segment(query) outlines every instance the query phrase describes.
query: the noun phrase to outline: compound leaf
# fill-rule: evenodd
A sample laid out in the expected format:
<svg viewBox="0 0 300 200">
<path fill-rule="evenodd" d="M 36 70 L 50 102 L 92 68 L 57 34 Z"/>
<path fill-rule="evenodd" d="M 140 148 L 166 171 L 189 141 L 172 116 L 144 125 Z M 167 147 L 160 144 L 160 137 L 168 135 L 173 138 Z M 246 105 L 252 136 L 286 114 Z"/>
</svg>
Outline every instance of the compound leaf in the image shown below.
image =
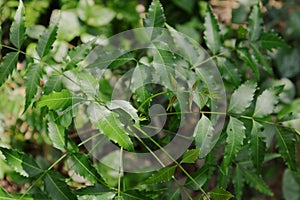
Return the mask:
<svg viewBox="0 0 300 200">
<path fill-rule="evenodd" d="M 153 174 L 147 179 L 145 183 L 148 184 L 156 184 L 165 182 L 171 179 L 175 171 L 176 167 L 177 166 L 169 166 L 162 168 Z"/>
<path fill-rule="evenodd" d="M 26 38 L 26 34 L 25 33 L 26 29 L 25 24 L 25 9 L 24 9 L 22 0 L 20 0 L 18 8 L 14 17 L 13 23 L 12 23 L 10 31 L 10 40 L 14 46 L 20 49 L 22 45 Z"/>
<path fill-rule="evenodd" d="M 16 52 L 11 52 L 7 54 L 3 57 L 2 63 L 1 61 L 0 66 L 0 86 L 7 80 L 8 76 L 12 74 L 13 70 L 17 67 L 18 57 L 18 53 Z"/>
</svg>

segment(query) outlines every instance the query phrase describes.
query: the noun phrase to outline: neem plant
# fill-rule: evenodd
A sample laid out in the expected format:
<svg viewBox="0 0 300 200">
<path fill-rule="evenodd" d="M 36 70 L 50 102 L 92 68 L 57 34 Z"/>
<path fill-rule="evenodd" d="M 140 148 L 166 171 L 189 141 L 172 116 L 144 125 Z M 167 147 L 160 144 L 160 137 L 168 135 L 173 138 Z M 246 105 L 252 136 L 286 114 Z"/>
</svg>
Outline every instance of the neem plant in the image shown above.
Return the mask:
<svg viewBox="0 0 300 200">
<path fill-rule="evenodd" d="M 291 82 L 287 79 L 275 80 L 269 54 L 272 50 L 286 45 L 276 32 L 264 30 L 259 2 L 252 6 L 247 27 L 240 26 L 233 37 L 221 34 L 219 26 L 210 7 L 206 8 L 204 28 L 204 41 L 211 57 L 192 39 L 180 33 L 167 24 L 163 8 L 159 0 L 153 0 L 141 28 L 127 31 L 106 39 L 95 37 L 65 52 L 52 48 L 64 36 L 57 37 L 61 15 L 54 16 L 48 28 L 40 35 L 35 47 L 25 52 L 21 50 L 26 40 L 25 9 L 21 0 L 10 29 L 9 41 L 11 45 L 1 45 L 2 49 L 10 50 L 3 58 L 0 65 L 0 83 L 3 88 L 8 87 L 5 83 L 10 75 L 21 82 L 21 87 L 25 87 L 25 101 L 22 116 L 32 128 L 25 129 L 26 140 L 39 148 L 28 151 L 16 142 L 1 143 L 1 168 L 18 183 L 25 185 L 19 194 L 9 193 L 0 187 L 0 199 L 184 199 L 243 199 L 243 193 L 247 190 L 246 195 L 256 191 L 267 196 L 274 195 L 265 180 L 264 167 L 273 159 L 282 158 L 288 168 L 287 175 L 299 186 L 299 171 L 295 154 L 296 146 L 299 142 L 299 101 L 289 96 Z M 26 69 L 16 70 L 20 56 L 27 58 L 23 63 Z M 87 18 L 88 22 L 93 24 L 97 22 Z M 35 152 L 41 148 L 43 152 Z M 211 178 L 217 176 L 217 181 Z"/>
</svg>

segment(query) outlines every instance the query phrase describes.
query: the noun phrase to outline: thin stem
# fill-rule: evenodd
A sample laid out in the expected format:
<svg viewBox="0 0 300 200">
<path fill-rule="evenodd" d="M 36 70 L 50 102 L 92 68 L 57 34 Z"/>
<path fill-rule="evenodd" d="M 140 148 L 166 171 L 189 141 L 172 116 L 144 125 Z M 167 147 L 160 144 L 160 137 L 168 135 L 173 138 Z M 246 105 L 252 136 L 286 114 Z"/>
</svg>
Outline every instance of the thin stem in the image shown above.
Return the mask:
<svg viewBox="0 0 300 200">
<path fill-rule="evenodd" d="M 118 183 L 118 197 L 122 196 L 121 195 L 121 178 L 123 170 L 122 167 L 123 169 L 123 147 L 121 147 L 120 152 L 119 168 Z"/>
</svg>

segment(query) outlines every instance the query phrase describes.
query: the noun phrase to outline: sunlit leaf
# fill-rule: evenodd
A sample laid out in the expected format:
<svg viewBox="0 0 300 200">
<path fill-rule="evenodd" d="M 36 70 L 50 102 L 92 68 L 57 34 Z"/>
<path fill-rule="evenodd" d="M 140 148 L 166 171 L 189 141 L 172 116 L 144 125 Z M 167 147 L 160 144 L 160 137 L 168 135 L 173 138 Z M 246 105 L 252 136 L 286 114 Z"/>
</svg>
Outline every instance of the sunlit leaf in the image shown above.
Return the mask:
<svg viewBox="0 0 300 200">
<path fill-rule="evenodd" d="M 64 150 L 66 146 L 65 141 L 66 141 L 65 134 L 65 128 L 63 126 L 59 125 L 52 121 L 48 123 L 48 129 L 50 140 L 51 140 L 54 147 L 61 150 Z"/>
<path fill-rule="evenodd" d="M 189 150 L 185 153 L 184 153 L 181 163 L 194 163 L 198 157 L 200 152 L 200 149 L 190 149 L 192 150 Z"/>
<path fill-rule="evenodd" d="M 147 184 L 153 184 L 162 183 L 167 181 L 171 179 L 174 174 L 176 167 L 177 166 L 167 166 L 169 167 L 165 167 L 159 170 L 150 176 L 145 182 Z"/>
<path fill-rule="evenodd" d="M 43 95 L 37 103 L 37 106 L 41 108 L 45 106 L 52 110 L 64 109 L 72 104 L 73 95 L 68 91 L 70 90 L 63 89 L 65 90 L 63 90 L 59 92 L 53 92 L 48 95 Z"/>
<path fill-rule="evenodd" d="M 22 45 L 26 38 L 26 33 L 25 35 L 26 30 L 25 23 L 25 9 L 24 9 L 22 0 L 20 0 L 19 3 L 19 5 L 12 24 L 10 31 L 10 40 L 13 44 L 13 45 L 19 49 L 20 49 Z"/>
<path fill-rule="evenodd" d="M 144 20 L 144 26 L 147 27 L 164 27 L 165 21 L 166 21 L 163 8 L 159 0 L 153 0 L 148 10 L 148 12 L 145 19 Z"/>
</svg>

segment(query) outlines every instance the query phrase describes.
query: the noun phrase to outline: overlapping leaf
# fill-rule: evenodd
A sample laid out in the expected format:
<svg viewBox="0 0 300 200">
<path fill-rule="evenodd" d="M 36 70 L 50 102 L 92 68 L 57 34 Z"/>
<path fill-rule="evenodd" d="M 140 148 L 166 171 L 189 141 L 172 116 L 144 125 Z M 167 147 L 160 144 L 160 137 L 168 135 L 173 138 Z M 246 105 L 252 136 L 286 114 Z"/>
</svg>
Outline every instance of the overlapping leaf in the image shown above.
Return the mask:
<svg viewBox="0 0 300 200">
<path fill-rule="evenodd" d="M 69 90 L 63 89 L 65 90 L 63 90 L 59 92 L 53 92 L 48 95 L 43 95 L 37 103 L 37 106 L 41 108 L 45 106 L 52 110 L 64 109 L 71 105 L 73 97 Z"/>
<path fill-rule="evenodd" d="M 239 58 L 243 60 L 251 69 L 256 76 L 257 79 L 261 78 L 260 77 L 260 73 L 258 67 L 258 66 L 255 61 L 253 56 L 250 53 L 248 49 L 242 48 L 244 49 L 240 49 L 237 51 L 238 53 Z"/>
<path fill-rule="evenodd" d="M 17 67 L 18 55 L 18 53 L 16 52 L 11 52 L 7 54 L 3 57 L 2 63 L 1 61 L 0 66 L 0 86 L 7 80 L 8 76 L 12 74 L 13 70 Z"/>
<path fill-rule="evenodd" d="M 185 153 L 184 153 L 181 163 L 194 163 L 198 157 L 200 152 L 200 149 L 190 149 L 192 150 L 189 150 Z"/>
<path fill-rule="evenodd" d="M 51 120 L 48 124 L 48 129 L 50 140 L 51 140 L 54 147 L 61 150 L 64 150 L 66 146 L 65 129 L 63 126 L 59 125 L 52 121 Z"/>
<path fill-rule="evenodd" d="M 281 47 L 286 47 L 288 46 L 281 37 L 277 33 L 273 31 L 268 31 L 270 32 L 266 32 L 262 33 L 261 37 L 260 37 L 258 42 L 261 44 L 262 49 L 266 50 L 270 50 L 275 49 Z"/>
<path fill-rule="evenodd" d="M 251 132 L 250 147 L 251 151 L 251 155 L 254 167 L 256 168 L 258 172 L 261 172 L 263 162 L 266 151 L 266 145 L 262 137 L 261 136 L 262 129 L 262 125 L 255 121 L 253 121 Z"/>
<path fill-rule="evenodd" d="M 25 24 L 25 11 L 22 0 L 20 0 L 19 3 L 19 5 L 12 24 L 10 30 L 10 40 L 13 44 L 13 45 L 19 49 L 20 49 L 22 45 L 26 38 L 26 34 L 25 33 L 26 29 Z"/>
</svg>

